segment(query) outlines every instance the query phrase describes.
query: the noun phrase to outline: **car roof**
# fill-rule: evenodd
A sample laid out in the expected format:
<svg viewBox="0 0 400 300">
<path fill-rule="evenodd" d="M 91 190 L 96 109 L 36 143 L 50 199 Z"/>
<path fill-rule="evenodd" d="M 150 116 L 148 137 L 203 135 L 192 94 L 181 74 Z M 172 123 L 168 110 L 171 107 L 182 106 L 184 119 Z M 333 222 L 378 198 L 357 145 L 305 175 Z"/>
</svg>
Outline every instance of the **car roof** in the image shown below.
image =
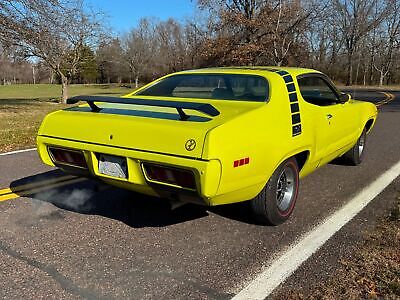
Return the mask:
<svg viewBox="0 0 400 300">
<path fill-rule="evenodd" d="M 189 70 L 179 72 L 174 74 L 197 73 L 228 73 L 245 74 L 260 75 L 267 76 L 272 73 L 279 71 L 287 72 L 288 73 L 295 77 L 299 75 L 311 73 L 322 73 L 316 70 L 306 68 L 290 67 L 264 66 L 242 66 L 238 67 L 232 66 L 234 67 L 221 67 L 205 68 Z"/>
</svg>

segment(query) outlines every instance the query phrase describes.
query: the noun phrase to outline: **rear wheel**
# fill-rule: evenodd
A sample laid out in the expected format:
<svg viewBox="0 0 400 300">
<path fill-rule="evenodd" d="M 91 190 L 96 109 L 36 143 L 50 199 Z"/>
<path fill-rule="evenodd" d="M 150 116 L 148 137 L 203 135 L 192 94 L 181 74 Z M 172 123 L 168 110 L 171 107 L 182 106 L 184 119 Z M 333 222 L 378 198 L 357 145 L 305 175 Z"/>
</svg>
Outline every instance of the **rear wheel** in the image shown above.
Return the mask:
<svg viewBox="0 0 400 300">
<path fill-rule="evenodd" d="M 299 171 L 296 159 L 290 158 L 281 164 L 275 171 L 263 189 L 255 198 L 251 200 L 251 207 L 255 218 L 259 223 L 275 225 L 278 225 L 286 221 L 290 216 L 293 211 L 297 199 L 299 184 Z"/>
<path fill-rule="evenodd" d="M 365 127 L 361 135 L 354 146 L 347 152 L 342 156 L 342 157 L 347 164 L 352 165 L 359 165 L 362 161 L 364 156 L 366 141 L 366 129 Z"/>
</svg>

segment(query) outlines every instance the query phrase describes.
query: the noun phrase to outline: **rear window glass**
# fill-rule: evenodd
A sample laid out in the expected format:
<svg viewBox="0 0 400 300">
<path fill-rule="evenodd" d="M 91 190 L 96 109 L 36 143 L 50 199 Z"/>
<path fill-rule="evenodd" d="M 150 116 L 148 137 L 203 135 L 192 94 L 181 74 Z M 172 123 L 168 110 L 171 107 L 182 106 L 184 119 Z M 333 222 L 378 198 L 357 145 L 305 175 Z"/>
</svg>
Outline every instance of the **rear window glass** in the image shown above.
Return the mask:
<svg viewBox="0 0 400 300">
<path fill-rule="evenodd" d="M 257 101 L 262 102 L 268 100 L 269 92 L 268 83 L 266 79 L 260 76 L 252 75 L 224 74 L 182 74 L 168 77 L 145 89 L 135 94 L 137 95 L 175 97 L 176 98 L 194 98 L 209 99 L 228 100 L 251 101 Z"/>
</svg>

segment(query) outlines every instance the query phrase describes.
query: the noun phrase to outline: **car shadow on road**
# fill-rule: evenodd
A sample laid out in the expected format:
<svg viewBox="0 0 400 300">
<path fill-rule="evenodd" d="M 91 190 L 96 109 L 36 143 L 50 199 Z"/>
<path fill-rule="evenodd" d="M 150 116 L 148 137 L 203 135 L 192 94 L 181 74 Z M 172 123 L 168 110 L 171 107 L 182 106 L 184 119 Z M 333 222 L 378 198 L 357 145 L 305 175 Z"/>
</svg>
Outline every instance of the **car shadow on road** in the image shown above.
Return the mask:
<svg viewBox="0 0 400 300">
<path fill-rule="evenodd" d="M 252 215 L 250 207 L 250 201 L 246 201 L 237 203 L 222 205 L 211 207 L 208 208 L 208 211 L 218 215 L 224 218 L 252 225 L 259 225 L 264 226 L 264 224 L 260 224 L 255 221 Z"/>
<path fill-rule="evenodd" d="M 137 228 L 146 227 L 161 227 L 189 221 L 201 218 L 208 215 L 206 208 L 201 206 L 189 204 L 172 209 L 169 200 L 152 197 L 143 195 L 123 189 L 115 188 L 95 180 L 89 179 L 72 178 L 67 180 L 62 179 L 66 177 L 65 173 L 57 170 L 22 178 L 11 183 L 10 188 L 17 195 L 31 198 L 35 201 L 35 205 L 42 203 L 50 203 L 61 209 L 82 214 L 93 215 L 97 215 L 120 221 L 131 227 Z M 49 180 L 59 180 L 58 182 L 44 185 L 40 184 Z M 28 185 L 28 189 L 23 188 Z"/>
</svg>

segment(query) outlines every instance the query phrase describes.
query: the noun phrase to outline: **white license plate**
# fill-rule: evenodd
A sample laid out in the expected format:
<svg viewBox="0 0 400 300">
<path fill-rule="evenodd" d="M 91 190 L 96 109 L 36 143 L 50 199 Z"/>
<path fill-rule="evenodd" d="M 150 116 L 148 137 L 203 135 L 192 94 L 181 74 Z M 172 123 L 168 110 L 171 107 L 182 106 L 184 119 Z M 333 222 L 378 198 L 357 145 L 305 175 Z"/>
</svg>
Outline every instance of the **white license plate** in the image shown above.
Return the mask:
<svg viewBox="0 0 400 300">
<path fill-rule="evenodd" d="M 126 158 L 116 156 L 101 154 L 98 155 L 98 160 L 99 162 L 98 167 L 99 173 L 110 176 L 120 178 L 127 178 L 127 167 Z"/>
</svg>

